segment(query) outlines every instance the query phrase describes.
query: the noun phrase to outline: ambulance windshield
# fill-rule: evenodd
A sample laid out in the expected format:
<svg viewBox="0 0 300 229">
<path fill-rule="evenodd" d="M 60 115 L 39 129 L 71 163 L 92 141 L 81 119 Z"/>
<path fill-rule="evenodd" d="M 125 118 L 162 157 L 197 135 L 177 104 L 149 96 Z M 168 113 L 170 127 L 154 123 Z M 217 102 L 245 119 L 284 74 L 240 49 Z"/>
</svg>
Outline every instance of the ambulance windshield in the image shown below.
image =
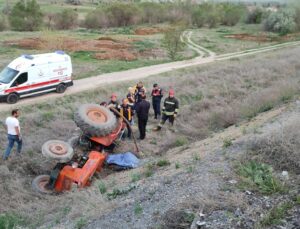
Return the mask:
<svg viewBox="0 0 300 229">
<path fill-rule="evenodd" d="M 4 68 L 0 74 L 0 83 L 4 83 L 6 84 L 11 82 L 19 72 L 20 71 L 17 71 L 8 67 L 7 67 L 5 68 Z"/>
</svg>

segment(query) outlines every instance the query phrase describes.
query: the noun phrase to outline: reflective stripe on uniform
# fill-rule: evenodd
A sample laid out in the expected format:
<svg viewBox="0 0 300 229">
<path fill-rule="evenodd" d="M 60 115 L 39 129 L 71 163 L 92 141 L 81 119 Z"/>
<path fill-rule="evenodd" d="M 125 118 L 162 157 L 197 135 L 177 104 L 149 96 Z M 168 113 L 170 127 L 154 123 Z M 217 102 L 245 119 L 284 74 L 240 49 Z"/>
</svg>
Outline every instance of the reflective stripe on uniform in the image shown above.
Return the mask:
<svg viewBox="0 0 300 229">
<path fill-rule="evenodd" d="M 175 105 L 175 103 L 173 102 L 165 101 L 165 103 L 173 105 Z"/>
<path fill-rule="evenodd" d="M 170 115 L 174 115 L 174 112 L 169 112 L 165 111 L 164 114 L 168 116 Z"/>
</svg>

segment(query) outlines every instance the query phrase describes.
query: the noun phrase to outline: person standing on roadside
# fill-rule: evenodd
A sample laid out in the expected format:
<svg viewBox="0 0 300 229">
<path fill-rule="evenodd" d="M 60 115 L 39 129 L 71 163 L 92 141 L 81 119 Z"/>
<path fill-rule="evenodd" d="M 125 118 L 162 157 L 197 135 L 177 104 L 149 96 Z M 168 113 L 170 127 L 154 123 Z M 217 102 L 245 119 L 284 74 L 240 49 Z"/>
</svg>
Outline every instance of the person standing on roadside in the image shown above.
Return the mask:
<svg viewBox="0 0 300 229">
<path fill-rule="evenodd" d="M 17 153 L 20 155 L 22 148 L 22 139 L 18 117 L 20 116 L 20 113 L 18 109 L 13 109 L 15 110 L 12 110 L 11 116 L 6 118 L 5 124 L 7 132 L 8 144 L 8 145 L 4 154 L 3 157 L 4 160 L 7 160 L 10 154 L 15 142 L 17 142 Z"/>
<path fill-rule="evenodd" d="M 161 114 L 161 108 L 160 110 L 161 100 L 163 96 L 163 93 L 161 87 L 160 89 L 158 85 L 156 82 L 153 86 L 152 92 L 151 94 L 152 98 L 152 102 L 154 113 L 154 119 L 158 119 Z"/>
<path fill-rule="evenodd" d="M 139 140 L 140 139 L 141 140 L 145 139 L 146 135 L 146 129 L 148 118 L 150 106 L 150 104 L 147 100 L 146 102 L 146 95 L 142 95 L 141 97 L 141 101 L 140 102 L 136 104 L 136 112 L 138 120 L 138 126 L 140 134 Z"/>
</svg>

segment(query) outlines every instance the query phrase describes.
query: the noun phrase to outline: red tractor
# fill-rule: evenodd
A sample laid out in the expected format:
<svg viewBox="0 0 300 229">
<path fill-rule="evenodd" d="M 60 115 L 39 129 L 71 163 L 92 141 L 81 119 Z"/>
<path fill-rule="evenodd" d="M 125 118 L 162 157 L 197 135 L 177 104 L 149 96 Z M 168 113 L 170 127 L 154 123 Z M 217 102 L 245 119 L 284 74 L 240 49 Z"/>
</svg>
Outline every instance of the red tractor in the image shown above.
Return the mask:
<svg viewBox="0 0 300 229">
<path fill-rule="evenodd" d="M 129 122 L 118 114 L 121 118 L 117 118 L 115 114 L 105 107 L 94 104 L 86 104 L 81 106 L 80 106 L 74 116 L 74 121 L 80 129 L 82 133 L 78 136 L 73 137 L 67 142 L 56 140 L 50 140 L 43 144 L 42 149 L 42 154 L 48 158 L 56 160 L 58 162 L 48 175 L 41 175 L 35 178 L 32 183 L 33 189 L 41 193 L 46 193 L 61 192 L 65 190 L 70 190 L 74 184 L 80 187 L 84 187 L 90 184 L 91 179 L 96 171 L 100 172 L 104 164 L 108 151 L 112 151 L 114 147 L 114 143 L 124 131 L 126 125 L 123 122 Z M 74 149 L 78 147 L 84 148 L 85 153 L 74 153 Z M 119 112 L 113 109 L 115 113 Z M 138 153 L 138 149 L 136 145 L 136 150 Z"/>
</svg>

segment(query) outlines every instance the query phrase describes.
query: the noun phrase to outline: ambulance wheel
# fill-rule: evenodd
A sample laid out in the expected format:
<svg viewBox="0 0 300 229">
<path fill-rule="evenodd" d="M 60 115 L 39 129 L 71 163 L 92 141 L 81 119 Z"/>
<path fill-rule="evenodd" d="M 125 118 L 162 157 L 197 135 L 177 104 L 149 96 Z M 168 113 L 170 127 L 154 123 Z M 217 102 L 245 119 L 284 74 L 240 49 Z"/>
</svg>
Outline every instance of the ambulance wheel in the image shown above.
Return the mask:
<svg viewBox="0 0 300 229">
<path fill-rule="evenodd" d="M 95 104 L 83 104 L 85 105 L 81 105 L 77 111 L 74 116 L 74 120 L 77 125 L 84 133 L 94 137 L 98 137 L 105 136 L 113 132 L 117 126 L 117 121 L 116 117 L 110 110 L 105 107 Z"/>
<path fill-rule="evenodd" d="M 53 191 L 47 188 L 47 184 L 49 183 L 50 177 L 49 175 L 38 175 L 32 182 L 32 189 L 37 192 L 43 194 L 52 194 L 53 192 Z"/>
<path fill-rule="evenodd" d="M 63 84 L 59 84 L 56 88 L 56 92 L 59 93 L 64 93 L 65 92 L 67 87 L 65 87 L 67 86 Z"/>
<path fill-rule="evenodd" d="M 74 152 L 72 147 L 66 142 L 58 140 L 50 140 L 46 142 L 45 142 L 42 147 L 42 154 L 46 157 L 50 159 L 54 159 L 62 163 L 68 162 L 73 158 Z"/>
<path fill-rule="evenodd" d="M 7 98 L 7 103 L 9 104 L 13 104 L 17 103 L 19 99 L 19 95 L 15 93 L 12 93 L 8 95 Z"/>
</svg>

